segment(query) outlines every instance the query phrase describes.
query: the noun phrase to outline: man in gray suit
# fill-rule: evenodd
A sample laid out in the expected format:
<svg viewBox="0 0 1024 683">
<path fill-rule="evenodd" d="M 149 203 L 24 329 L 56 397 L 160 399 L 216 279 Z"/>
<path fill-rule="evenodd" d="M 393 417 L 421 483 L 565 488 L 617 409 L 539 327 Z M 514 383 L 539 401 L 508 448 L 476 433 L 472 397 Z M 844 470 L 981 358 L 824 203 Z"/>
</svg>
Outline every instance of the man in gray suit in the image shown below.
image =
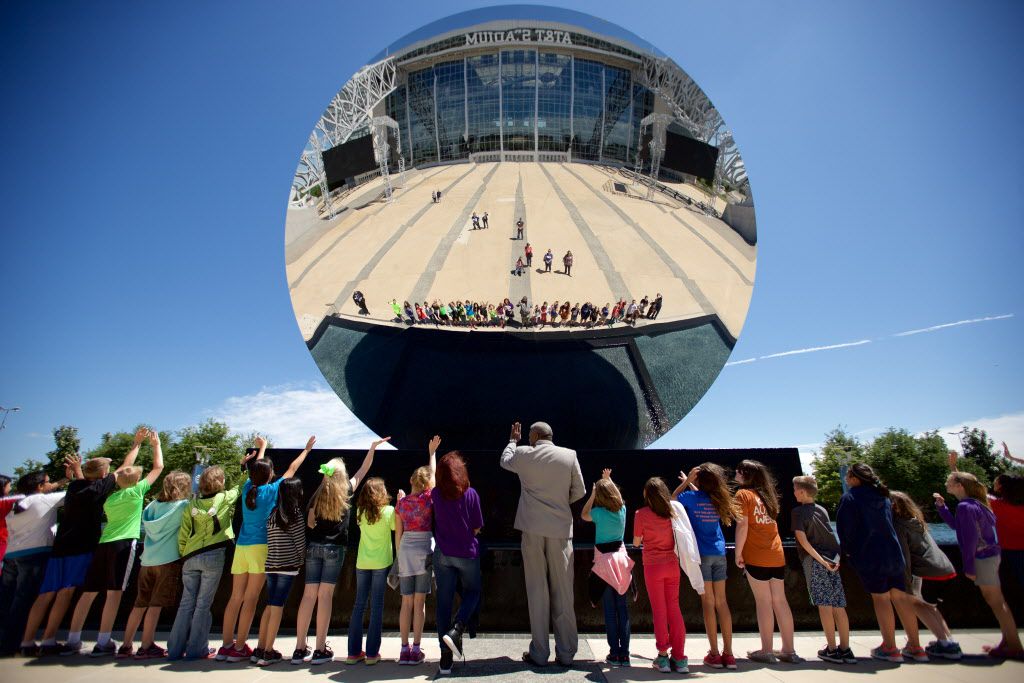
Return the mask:
<svg viewBox="0 0 1024 683">
<path fill-rule="evenodd" d="M 512 425 L 510 440 L 501 457 L 501 467 L 519 475 L 521 491 L 514 527 L 522 532 L 521 546 L 532 637 L 529 651 L 523 654 L 523 661 L 540 666 L 546 666 L 550 652 L 548 641 L 549 624 L 553 626 L 555 641 L 556 659 L 560 665 L 570 666 L 579 646 L 574 608 L 572 527 L 573 521 L 570 504 L 584 497 L 586 490 L 575 451 L 553 445 L 551 426 L 540 421 L 530 426 L 529 438 L 530 446 L 516 446 L 521 437 L 521 425 L 517 422 Z"/>
</svg>

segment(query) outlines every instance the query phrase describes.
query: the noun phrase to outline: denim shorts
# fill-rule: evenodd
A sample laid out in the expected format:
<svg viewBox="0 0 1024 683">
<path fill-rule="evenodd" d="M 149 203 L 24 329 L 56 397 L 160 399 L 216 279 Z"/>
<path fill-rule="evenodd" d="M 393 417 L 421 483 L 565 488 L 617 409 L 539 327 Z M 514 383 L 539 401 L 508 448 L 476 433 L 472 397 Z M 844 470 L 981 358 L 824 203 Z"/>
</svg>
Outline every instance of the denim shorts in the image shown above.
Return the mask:
<svg viewBox="0 0 1024 683">
<path fill-rule="evenodd" d="M 725 555 L 701 555 L 700 559 L 701 561 L 700 568 L 702 577 L 705 582 L 712 581 L 725 581 L 727 578 L 727 563 Z"/>
<path fill-rule="evenodd" d="M 400 593 L 403 596 L 409 596 L 417 593 L 424 594 L 428 594 L 431 592 L 432 578 L 432 574 L 429 568 L 427 572 L 413 576 L 399 577 Z"/>
<path fill-rule="evenodd" d="M 266 574 L 266 582 L 268 594 L 267 601 L 267 606 L 283 607 L 287 599 L 296 576 L 293 574 L 284 574 L 271 572 Z"/>
<path fill-rule="evenodd" d="M 309 543 L 306 550 L 305 573 L 305 584 L 336 584 L 344 561 L 346 549 L 344 546 L 329 544 Z"/>
</svg>

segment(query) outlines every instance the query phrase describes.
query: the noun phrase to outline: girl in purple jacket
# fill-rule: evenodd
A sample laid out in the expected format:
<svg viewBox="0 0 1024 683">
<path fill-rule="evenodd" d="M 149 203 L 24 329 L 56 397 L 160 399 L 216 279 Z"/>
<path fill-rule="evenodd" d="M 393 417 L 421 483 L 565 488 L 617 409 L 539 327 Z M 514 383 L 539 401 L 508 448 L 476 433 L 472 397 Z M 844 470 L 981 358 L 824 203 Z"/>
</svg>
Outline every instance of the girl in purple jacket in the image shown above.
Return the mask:
<svg viewBox="0 0 1024 683">
<path fill-rule="evenodd" d="M 998 620 L 1002 634 L 1002 640 L 997 646 L 987 649 L 991 657 L 1024 659 L 1024 650 L 1017 632 L 1014 619 L 1001 590 L 999 579 L 1000 548 L 996 539 L 995 518 L 988 501 L 987 490 L 972 473 L 952 472 L 946 480 L 946 490 L 958 500 L 955 515 L 946 506 L 943 496 L 937 492 L 933 494 L 938 512 L 945 522 L 955 530 L 961 553 L 964 574 L 976 584 Z"/>
</svg>

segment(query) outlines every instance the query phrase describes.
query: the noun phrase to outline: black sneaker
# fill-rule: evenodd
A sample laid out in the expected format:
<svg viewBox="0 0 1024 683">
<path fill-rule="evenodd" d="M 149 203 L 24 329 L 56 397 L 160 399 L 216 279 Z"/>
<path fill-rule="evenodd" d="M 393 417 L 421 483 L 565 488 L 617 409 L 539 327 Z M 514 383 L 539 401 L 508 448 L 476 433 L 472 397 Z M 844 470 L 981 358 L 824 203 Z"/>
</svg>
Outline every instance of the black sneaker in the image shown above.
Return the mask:
<svg viewBox="0 0 1024 683">
<path fill-rule="evenodd" d="M 451 675 L 453 664 L 453 655 L 452 651 L 446 648 L 443 648 L 441 653 L 438 673 L 441 675 Z"/>
<path fill-rule="evenodd" d="M 324 650 L 315 650 L 310 661 L 311 664 L 318 665 L 332 662 L 334 658 L 333 652 L 329 646 L 325 644 Z"/>
<path fill-rule="evenodd" d="M 69 656 L 80 655 L 82 648 L 82 644 L 80 640 L 79 642 L 68 642 L 60 646 L 59 654 L 62 656 Z"/>
<path fill-rule="evenodd" d="M 840 664 L 844 663 L 842 652 L 837 648 L 830 648 L 826 647 L 816 653 L 821 660 Z"/>
<path fill-rule="evenodd" d="M 18 650 L 18 654 L 23 657 L 37 657 L 40 653 L 40 649 L 34 642 L 31 646 L 27 646 L 23 645 L 19 646 Z"/>
<path fill-rule="evenodd" d="M 442 637 L 444 642 L 451 650 L 454 656 L 460 659 L 464 659 L 464 655 L 462 649 L 462 639 L 465 628 L 462 623 L 458 622 Z"/>
<path fill-rule="evenodd" d="M 65 646 L 59 643 L 49 645 L 45 644 L 40 646 L 39 651 L 39 656 L 52 656 L 61 654 Z"/>
<path fill-rule="evenodd" d="M 312 650 L 307 646 L 301 649 L 295 649 L 290 661 L 292 665 L 298 665 L 309 661 L 312 656 Z"/>
<path fill-rule="evenodd" d="M 851 648 L 839 648 L 839 655 L 843 658 L 843 663 L 848 664 L 854 664 L 859 663 Z"/>
<path fill-rule="evenodd" d="M 280 652 L 273 649 L 268 650 L 264 650 L 262 655 L 257 663 L 258 666 L 263 667 L 279 663 L 284 659 Z"/>
<path fill-rule="evenodd" d="M 263 657 L 265 653 L 264 648 L 256 647 L 252 652 L 249 658 L 250 663 L 254 664 L 258 664 Z"/>
</svg>

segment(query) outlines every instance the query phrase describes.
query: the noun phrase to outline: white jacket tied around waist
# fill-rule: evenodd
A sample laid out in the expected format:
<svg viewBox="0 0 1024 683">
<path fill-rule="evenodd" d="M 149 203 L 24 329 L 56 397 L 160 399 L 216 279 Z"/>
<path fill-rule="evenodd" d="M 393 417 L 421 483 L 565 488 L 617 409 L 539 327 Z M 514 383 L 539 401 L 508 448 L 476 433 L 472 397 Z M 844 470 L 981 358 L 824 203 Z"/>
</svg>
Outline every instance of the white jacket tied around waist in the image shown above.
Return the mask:
<svg viewBox="0 0 1024 683">
<path fill-rule="evenodd" d="M 675 544 L 675 552 L 679 560 L 680 566 L 695 591 L 700 595 L 704 595 L 704 582 L 700 567 L 701 562 L 696 538 L 684 507 L 678 501 L 672 500 L 671 506 L 675 514 L 672 520 L 672 528 Z"/>
</svg>

